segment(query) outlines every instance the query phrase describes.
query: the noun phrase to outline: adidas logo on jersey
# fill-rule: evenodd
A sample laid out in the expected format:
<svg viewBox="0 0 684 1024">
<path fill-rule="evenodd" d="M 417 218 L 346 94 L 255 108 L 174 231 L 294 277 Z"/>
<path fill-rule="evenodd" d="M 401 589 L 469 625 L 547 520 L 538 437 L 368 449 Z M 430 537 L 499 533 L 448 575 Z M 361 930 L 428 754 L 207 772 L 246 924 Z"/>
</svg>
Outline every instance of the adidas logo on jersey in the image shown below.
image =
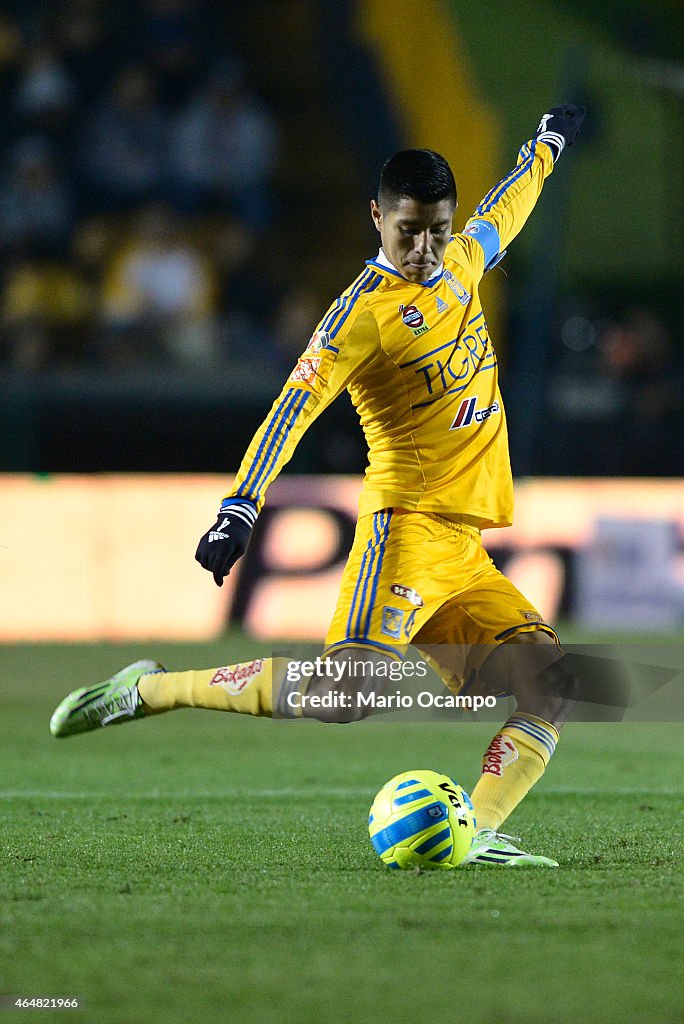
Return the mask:
<svg viewBox="0 0 684 1024">
<path fill-rule="evenodd" d="M 437 313 L 441 313 L 449 308 L 448 304 L 438 296 L 436 299 L 436 303 Z"/>
</svg>

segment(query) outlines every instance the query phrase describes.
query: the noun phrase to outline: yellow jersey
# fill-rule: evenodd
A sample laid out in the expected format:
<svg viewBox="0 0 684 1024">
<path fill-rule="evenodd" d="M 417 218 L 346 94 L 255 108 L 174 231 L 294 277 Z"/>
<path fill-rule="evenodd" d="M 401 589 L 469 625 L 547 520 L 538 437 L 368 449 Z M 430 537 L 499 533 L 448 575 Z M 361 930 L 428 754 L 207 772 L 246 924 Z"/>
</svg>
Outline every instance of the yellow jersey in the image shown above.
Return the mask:
<svg viewBox="0 0 684 1024">
<path fill-rule="evenodd" d="M 243 458 L 230 497 L 250 499 L 260 510 L 268 487 L 287 462 L 304 432 L 344 388 L 348 389 L 364 430 L 369 454 L 358 514 L 362 515 L 393 507 L 451 517 L 468 517 L 481 528 L 510 526 L 513 514 L 513 491 L 504 408 L 499 389 L 497 363 L 477 289 L 485 270 L 494 265 L 526 221 L 554 164 L 549 147 L 533 140 L 523 145 L 514 169 L 486 195 L 462 232 L 450 239 L 442 265 L 426 283 L 408 282 L 380 252 L 328 309 Z"/>
</svg>

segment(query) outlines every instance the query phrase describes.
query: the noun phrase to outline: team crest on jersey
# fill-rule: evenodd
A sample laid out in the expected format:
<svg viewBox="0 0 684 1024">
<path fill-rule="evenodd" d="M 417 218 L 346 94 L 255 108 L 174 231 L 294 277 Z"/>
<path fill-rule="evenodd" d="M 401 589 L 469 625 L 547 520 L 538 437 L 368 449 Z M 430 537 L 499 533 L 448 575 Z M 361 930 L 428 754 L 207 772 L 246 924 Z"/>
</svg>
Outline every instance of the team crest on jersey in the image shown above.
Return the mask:
<svg viewBox="0 0 684 1024">
<path fill-rule="evenodd" d="M 419 336 L 427 332 L 430 328 L 426 322 L 423 313 L 414 305 L 405 306 L 401 303 L 397 309 L 402 318 L 403 323 L 410 329 L 415 336 Z"/>
<path fill-rule="evenodd" d="M 396 639 L 400 638 L 404 615 L 404 611 L 388 606 L 383 607 L 381 632 Z"/>
<path fill-rule="evenodd" d="M 500 405 L 496 401 L 491 405 L 482 409 L 477 409 L 477 397 L 471 397 L 462 401 L 455 417 L 451 425 L 450 430 L 463 428 L 470 426 L 473 422 L 480 424 L 492 416 L 500 412 Z"/>
<path fill-rule="evenodd" d="M 289 381 L 295 383 L 303 383 L 308 385 L 312 385 L 316 378 L 321 361 L 321 357 L 308 357 L 304 356 L 300 358 L 290 376 Z"/>
<path fill-rule="evenodd" d="M 327 331 L 315 331 L 307 346 L 306 352 L 317 353 L 328 346 L 330 342 L 330 337 Z"/>
<path fill-rule="evenodd" d="M 447 270 L 444 273 L 444 279 L 449 287 L 456 296 L 462 306 L 466 306 L 471 299 L 471 296 L 462 284 L 458 280 L 451 271 Z"/>
</svg>

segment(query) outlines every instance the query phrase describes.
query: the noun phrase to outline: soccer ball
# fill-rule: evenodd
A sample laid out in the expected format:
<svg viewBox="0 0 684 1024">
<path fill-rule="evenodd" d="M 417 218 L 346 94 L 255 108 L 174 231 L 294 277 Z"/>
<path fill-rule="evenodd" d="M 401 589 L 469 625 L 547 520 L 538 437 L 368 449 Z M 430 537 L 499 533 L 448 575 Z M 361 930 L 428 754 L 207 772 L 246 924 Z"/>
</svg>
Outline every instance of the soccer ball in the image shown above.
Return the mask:
<svg viewBox="0 0 684 1024">
<path fill-rule="evenodd" d="M 450 777 L 431 770 L 407 771 L 390 779 L 376 795 L 369 814 L 369 834 L 373 848 L 387 866 L 396 869 L 424 868 L 429 869 L 449 869 L 457 866 L 469 851 L 476 828 L 473 806 L 467 793 Z"/>
</svg>

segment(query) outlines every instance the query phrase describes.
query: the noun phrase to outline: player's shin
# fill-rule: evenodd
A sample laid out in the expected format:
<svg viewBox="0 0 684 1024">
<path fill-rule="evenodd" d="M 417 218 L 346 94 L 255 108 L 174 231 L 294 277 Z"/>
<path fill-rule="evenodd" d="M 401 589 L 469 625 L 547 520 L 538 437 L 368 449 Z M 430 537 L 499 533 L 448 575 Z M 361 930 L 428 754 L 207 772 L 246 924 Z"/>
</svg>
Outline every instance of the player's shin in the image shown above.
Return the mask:
<svg viewBox="0 0 684 1024">
<path fill-rule="evenodd" d="M 272 716 L 274 673 L 278 684 L 281 672 L 280 659 L 262 658 L 211 669 L 146 674 L 139 679 L 138 688 L 145 714 L 154 714 L 185 707 L 203 708 L 259 716 Z"/>
<path fill-rule="evenodd" d="M 558 740 L 558 732 L 551 724 L 535 716 L 517 711 L 495 735 L 484 754 L 482 765 L 482 774 L 471 795 L 475 811 L 478 829 L 498 829 L 543 774 L 554 751 Z"/>
</svg>

